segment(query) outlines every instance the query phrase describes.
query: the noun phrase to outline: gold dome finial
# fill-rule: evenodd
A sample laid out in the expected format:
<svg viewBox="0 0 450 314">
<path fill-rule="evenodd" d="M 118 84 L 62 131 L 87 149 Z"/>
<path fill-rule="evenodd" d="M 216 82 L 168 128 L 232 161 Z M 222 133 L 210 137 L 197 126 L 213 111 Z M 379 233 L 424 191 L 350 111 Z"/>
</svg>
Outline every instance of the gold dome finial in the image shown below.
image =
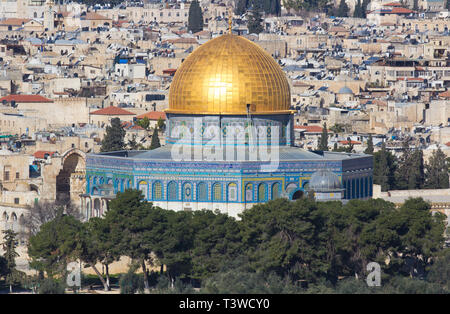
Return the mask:
<svg viewBox="0 0 450 314">
<path fill-rule="evenodd" d="M 229 34 L 232 34 L 232 17 L 233 15 L 232 10 L 232 6 L 230 6 L 229 9 Z"/>
</svg>

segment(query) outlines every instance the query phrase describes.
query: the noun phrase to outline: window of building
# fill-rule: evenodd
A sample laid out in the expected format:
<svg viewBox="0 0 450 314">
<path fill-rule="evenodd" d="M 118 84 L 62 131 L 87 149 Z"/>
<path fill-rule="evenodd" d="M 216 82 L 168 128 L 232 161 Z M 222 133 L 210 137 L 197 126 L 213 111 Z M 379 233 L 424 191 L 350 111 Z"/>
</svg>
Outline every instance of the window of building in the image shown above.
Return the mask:
<svg viewBox="0 0 450 314">
<path fill-rule="evenodd" d="M 178 199 L 177 194 L 177 184 L 174 182 L 170 182 L 168 185 L 168 200 L 176 200 Z"/>
<path fill-rule="evenodd" d="M 159 182 L 155 182 L 153 186 L 153 199 L 156 200 L 161 200 L 163 196 L 162 193 L 162 184 Z"/>
<path fill-rule="evenodd" d="M 198 200 L 201 201 L 206 201 L 207 199 L 207 187 L 205 183 L 203 182 L 202 182 L 198 184 L 197 189 Z"/>
<path fill-rule="evenodd" d="M 14 198 L 14 204 L 19 204 L 20 200 L 19 198 Z"/>
<path fill-rule="evenodd" d="M 222 200 L 222 196 L 221 185 L 220 183 L 215 183 L 213 187 L 213 201 L 220 201 Z"/>
<path fill-rule="evenodd" d="M 228 186 L 228 200 L 231 201 L 237 201 L 237 185 L 234 183 L 230 183 Z"/>
<path fill-rule="evenodd" d="M 4 181 L 9 181 L 10 179 L 10 175 L 9 171 L 5 171 L 4 174 Z"/>
<path fill-rule="evenodd" d="M 262 183 L 258 186 L 258 202 L 262 202 L 266 200 L 266 184 Z"/>
<path fill-rule="evenodd" d="M 18 172 L 16 172 L 16 179 L 19 179 L 20 177 L 20 173 Z"/>
<path fill-rule="evenodd" d="M 276 199 L 280 197 L 280 184 L 278 183 L 274 183 L 272 186 L 272 199 Z"/>
<path fill-rule="evenodd" d="M 245 190 L 245 197 L 246 201 L 253 201 L 253 185 L 251 184 L 247 184 Z"/>
</svg>

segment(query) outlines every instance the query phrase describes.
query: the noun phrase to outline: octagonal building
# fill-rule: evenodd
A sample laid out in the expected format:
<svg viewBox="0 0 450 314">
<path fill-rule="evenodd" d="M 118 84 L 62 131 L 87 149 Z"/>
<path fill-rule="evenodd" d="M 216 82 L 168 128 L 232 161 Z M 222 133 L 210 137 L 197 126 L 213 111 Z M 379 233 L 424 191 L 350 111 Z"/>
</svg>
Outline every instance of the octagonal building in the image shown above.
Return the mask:
<svg viewBox="0 0 450 314">
<path fill-rule="evenodd" d="M 372 176 L 373 160 L 371 155 L 328 152 L 316 153 L 293 146 L 293 112 L 290 108 L 290 89 L 287 79 L 277 62 L 256 44 L 240 36 L 226 34 L 211 40 L 198 48 L 186 58 L 175 74 L 169 91 L 169 106 L 167 110 L 166 145 L 150 151 L 121 151 L 86 155 L 86 191 L 82 196 L 81 206 L 87 217 L 100 216 L 107 210 L 107 203 L 118 192 L 130 188 L 140 189 L 147 200 L 162 208 L 176 210 L 217 210 L 235 216 L 256 204 L 283 197 L 293 200 L 305 196 L 310 178 L 318 171 L 330 171 L 337 180 L 333 187 L 342 192 L 337 195 L 329 193 L 328 199 L 341 199 L 368 198 L 372 196 Z"/>
</svg>

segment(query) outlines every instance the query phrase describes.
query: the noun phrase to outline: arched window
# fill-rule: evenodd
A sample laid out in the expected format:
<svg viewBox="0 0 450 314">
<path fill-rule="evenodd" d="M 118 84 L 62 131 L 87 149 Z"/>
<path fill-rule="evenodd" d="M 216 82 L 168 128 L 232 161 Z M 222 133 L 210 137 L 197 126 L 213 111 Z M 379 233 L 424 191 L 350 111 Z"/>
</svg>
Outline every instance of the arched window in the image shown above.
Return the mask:
<svg viewBox="0 0 450 314">
<path fill-rule="evenodd" d="M 167 188 L 168 190 L 168 200 L 177 200 L 178 198 L 177 184 L 173 181 L 169 183 Z"/>
<path fill-rule="evenodd" d="M 149 198 L 148 197 L 148 185 L 146 181 L 140 181 L 138 185 L 138 191 L 139 189 L 142 193 L 145 199 Z"/>
<path fill-rule="evenodd" d="M 203 182 L 202 182 L 198 184 L 197 189 L 197 200 L 200 201 L 207 201 L 207 187 L 205 183 Z"/>
<path fill-rule="evenodd" d="M 213 201 L 221 201 L 222 199 L 222 188 L 220 183 L 215 183 L 213 186 Z"/>
<path fill-rule="evenodd" d="M 162 200 L 163 198 L 162 189 L 163 191 L 161 182 L 155 182 L 153 185 L 153 200 Z"/>
<path fill-rule="evenodd" d="M 237 201 L 237 187 L 236 183 L 230 183 L 228 186 L 228 201 Z"/>
<path fill-rule="evenodd" d="M 258 187 L 258 202 L 264 202 L 266 199 L 266 184 L 264 183 L 260 183 Z"/>
<path fill-rule="evenodd" d="M 272 199 L 276 199 L 280 197 L 280 184 L 278 183 L 274 183 L 272 186 Z"/>
<path fill-rule="evenodd" d="M 250 183 L 246 185 L 245 190 L 245 197 L 246 201 L 253 201 L 253 184 Z"/>
<path fill-rule="evenodd" d="M 5 211 L 2 216 L 2 220 L 7 221 L 8 221 L 8 216 L 6 212 L 7 211 Z"/>
</svg>

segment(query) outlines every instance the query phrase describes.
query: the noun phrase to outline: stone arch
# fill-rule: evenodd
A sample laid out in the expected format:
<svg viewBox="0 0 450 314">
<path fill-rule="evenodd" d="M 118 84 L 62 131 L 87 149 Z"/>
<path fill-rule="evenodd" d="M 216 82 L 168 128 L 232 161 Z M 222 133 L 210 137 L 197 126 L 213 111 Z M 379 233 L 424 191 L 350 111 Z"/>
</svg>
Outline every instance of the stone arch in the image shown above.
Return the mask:
<svg viewBox="0 0 450 314">
<path fill-rule="evenodd" d="M 83 193 L 83 189 L 85 184 L 85 176 L 86 154 L 78 149 L 74 148 L 69 150 L 62 155 L 62 168 L 56 178 L 56 196 L 57 200 L 68 199 L 76 203 L 79 203 L 79 195 Z"/>
</svg>

